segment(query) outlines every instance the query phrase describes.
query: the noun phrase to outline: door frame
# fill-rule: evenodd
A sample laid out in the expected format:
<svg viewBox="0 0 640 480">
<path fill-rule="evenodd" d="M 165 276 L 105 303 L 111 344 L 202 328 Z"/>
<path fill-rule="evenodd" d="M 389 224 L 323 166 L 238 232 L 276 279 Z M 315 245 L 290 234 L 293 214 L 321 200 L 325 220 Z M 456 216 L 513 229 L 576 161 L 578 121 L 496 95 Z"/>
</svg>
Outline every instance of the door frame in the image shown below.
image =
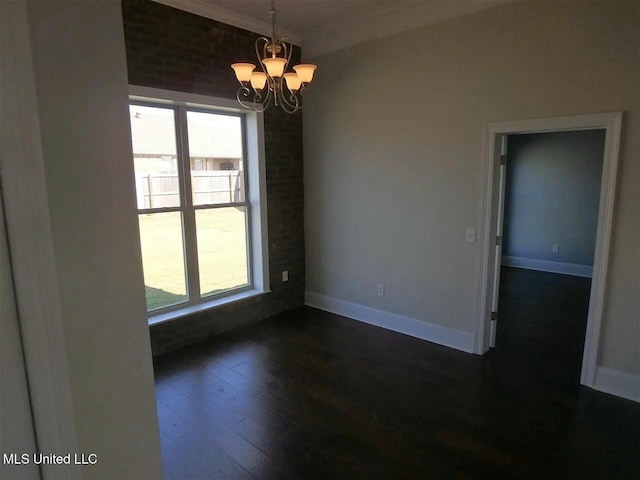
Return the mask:
<svg viewBox="0 0 640 480">
<path fill-rule="evenodd" d="M 10 261 L 15 290 L 16 306 L 20 328 L 38 452 L 63 454 L 79 452 L 71 387 L 60 302 L 57 272 L 42 150 L 35 78 L 32 54 L 28 6 L 26 2 L 0 2 L 0 90 L 2 98 L 0 117 L 10 119 L 0 125 L 0 168 L 2 179 L 0 194 L 3 198 Z M 40 469 L 43 479 L 55 478 L 82 479 L 82 466 L 72 464 L 41 464 Z"/>
<path fill-rule="evenodd" d="M 483 197 L 483 222 L 484 228 L 482 236 L 480 282 L 477 304 L 478 310 L 474 340 L 474 353 L 482 355 L 489 350 L 491 315 L 491 307 L 493 292 L 495 250 L 494 246 L 497 226 L 499 183 L 496 179 L 500 171 L 500 155 L 502 136 L 517 134 L 600 129 L 605 129 L 605 141 L 593 272 L 580 383 L 589 387 L 594 387 L 605 295 L 607 290 L 607 276 L 610 253 L 612 225 L 615 199 L 623 112 L 601 113 L 525 120 L 489 123 L 486 127 L 485 156 L 485 185 Z"/>
</svg>

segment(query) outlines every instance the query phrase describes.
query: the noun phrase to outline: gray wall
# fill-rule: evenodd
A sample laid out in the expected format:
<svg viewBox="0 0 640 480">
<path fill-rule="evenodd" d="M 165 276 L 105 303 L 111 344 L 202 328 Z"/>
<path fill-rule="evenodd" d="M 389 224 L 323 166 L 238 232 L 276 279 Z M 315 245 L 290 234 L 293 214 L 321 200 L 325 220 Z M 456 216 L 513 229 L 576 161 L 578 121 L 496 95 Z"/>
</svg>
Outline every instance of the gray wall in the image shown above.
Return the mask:
<svg viewBox="0 0 640 480">
<path fill-rule="evenodd" d="M 640 134 L 640 1 L 587 2 L 583 1 L 544 2 L 522 0 L 315 58 L 319 66 L 313 86 L 305 92 L 304 145 L 306 270 L 308 291 L 468 332 L 474 333 L 480 273 L 480 243 L 465 243 L 465 229 L 476 227 L 481 238 L 486 123 L 621 110 L 625 111 L 606 298 L 603 319 L 599 365 L 633 374 L 640 374 L 639 274 L 640 270 L 639 204 Z M 376 284 L 386 283 L 385 297 L 376 296 Z"/>
<path fill-rule="evenodd" d="M 505 201 L 503 255 L 533 259 L 592 266 L 594 257 L 605 134 L 604 130 L 580 131 L 514 135 L 508 137 L 508 158 Z M 557 253 L 551 252 L 554 244 L 560 246 Z"/>
<path fill-rule="evenodd" d="M 0 195 L 0 454 L 19 453 L 26 453 L 30 455 L 36 453 L 36 448 L 30 402 L 16 307 L 14 297 L 14 290 L 5 228 L 2 195 Z M 32 463 L 25 465 L 5 464 L 3 460 L 0 464 L 0 477 L 15 480 L 27 479 L 32 480 L 40 478 L 39 468 Z"/>
<path fill-rule="evenodd" d="M 98 464 L 82 466 L 83 479 L 156 479 L 161 477 L 160 449 L 149 333 L 147 322 L 136 207 L 128 108 L 128 81 L 120 0 L 76 1 L 29 0 L 28 9 L 40 129 L 61 310 L 77 440 L 81 452 L 98 454 Z"/>
</svg>

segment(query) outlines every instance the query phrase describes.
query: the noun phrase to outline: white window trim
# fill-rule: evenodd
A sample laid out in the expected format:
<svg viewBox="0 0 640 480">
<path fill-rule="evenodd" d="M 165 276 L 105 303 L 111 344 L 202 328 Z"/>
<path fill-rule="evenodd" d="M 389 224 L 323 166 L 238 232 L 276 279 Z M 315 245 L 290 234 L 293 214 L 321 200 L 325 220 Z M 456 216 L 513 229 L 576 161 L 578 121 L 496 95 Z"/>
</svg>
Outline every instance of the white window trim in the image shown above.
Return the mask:
<svg viewBox="0 0 640 480">
<path fill-rule="evenodd" d="M 252 285 L 241 291 L 232 290 L 210 299 L 204 299 L 199 303 L 180 306 L 149 312 L 148 323 L 152 325 L 173 320 L 223 305 L 270 292 L 269 273 L 267 209 L 266 194 L 266 173 L 264 131 L 264 118 L 262 113 L 240 108 L 235 100 L 140 86 L 129 86 L 130 101 L 152 102 L 158 104 L 182 106 L 197 108 L 213 108 L 220 111 L 239 113 L 245 116 L 246 142 L 246 164 L 248 180 L 247 200 L 251 207 L 249 211 L 249 237 L 252 280 Z"/>
</svg>

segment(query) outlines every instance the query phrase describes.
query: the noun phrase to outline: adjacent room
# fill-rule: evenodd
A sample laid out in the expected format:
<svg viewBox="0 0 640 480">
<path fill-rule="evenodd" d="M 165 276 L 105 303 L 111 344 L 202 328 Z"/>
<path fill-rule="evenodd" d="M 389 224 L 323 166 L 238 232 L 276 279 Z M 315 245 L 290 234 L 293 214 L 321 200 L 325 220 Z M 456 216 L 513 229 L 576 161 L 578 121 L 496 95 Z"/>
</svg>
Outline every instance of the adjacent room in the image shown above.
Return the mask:
<svg viewBox="0 0 640 480">
<path fill-rule="evenodd" d="M 508 136 L 503 198 L 504 202 L 500 248 L 500 287 L 496 297 L 496 337 L 493 348 L 509 362 L 521 357 L 520 362 L 532 370 L 546 369 L 546 375 L 571 384 L 580 378 L 591 290 L 598 221 L 598 210 L 602 177 L 603 157 L 606 131 L 596 129 L 513 135 Z"/>
<path fill-rule="evenodd" d="M 640 478 L 640 0 L 325 0 L 17 0 L 0 3 L 0 296 L 1 386 L 0 477 L 10 479 L 151 479 Z"/>
</svg>

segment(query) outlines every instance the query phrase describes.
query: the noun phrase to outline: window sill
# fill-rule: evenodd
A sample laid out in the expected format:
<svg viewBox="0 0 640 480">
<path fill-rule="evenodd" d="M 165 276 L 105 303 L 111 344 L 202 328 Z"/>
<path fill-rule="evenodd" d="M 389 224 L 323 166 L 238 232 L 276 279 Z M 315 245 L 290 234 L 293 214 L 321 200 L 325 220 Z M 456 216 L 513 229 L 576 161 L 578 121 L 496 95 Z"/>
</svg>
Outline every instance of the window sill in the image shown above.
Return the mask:
<svg viewBox="0 0 640 480">
<path fill-rule="evenodd" d="M 262 290 L 252 289 L 243 292 L 208 301 L 198 304 L 189 306 L 168 312 L 152 314 L 148 319 L 149 326 L 158 324 L 174 320 L 197 313 L 221 306 L 261 295 L 271 292 L 268 290 Z"/>
</svg>

